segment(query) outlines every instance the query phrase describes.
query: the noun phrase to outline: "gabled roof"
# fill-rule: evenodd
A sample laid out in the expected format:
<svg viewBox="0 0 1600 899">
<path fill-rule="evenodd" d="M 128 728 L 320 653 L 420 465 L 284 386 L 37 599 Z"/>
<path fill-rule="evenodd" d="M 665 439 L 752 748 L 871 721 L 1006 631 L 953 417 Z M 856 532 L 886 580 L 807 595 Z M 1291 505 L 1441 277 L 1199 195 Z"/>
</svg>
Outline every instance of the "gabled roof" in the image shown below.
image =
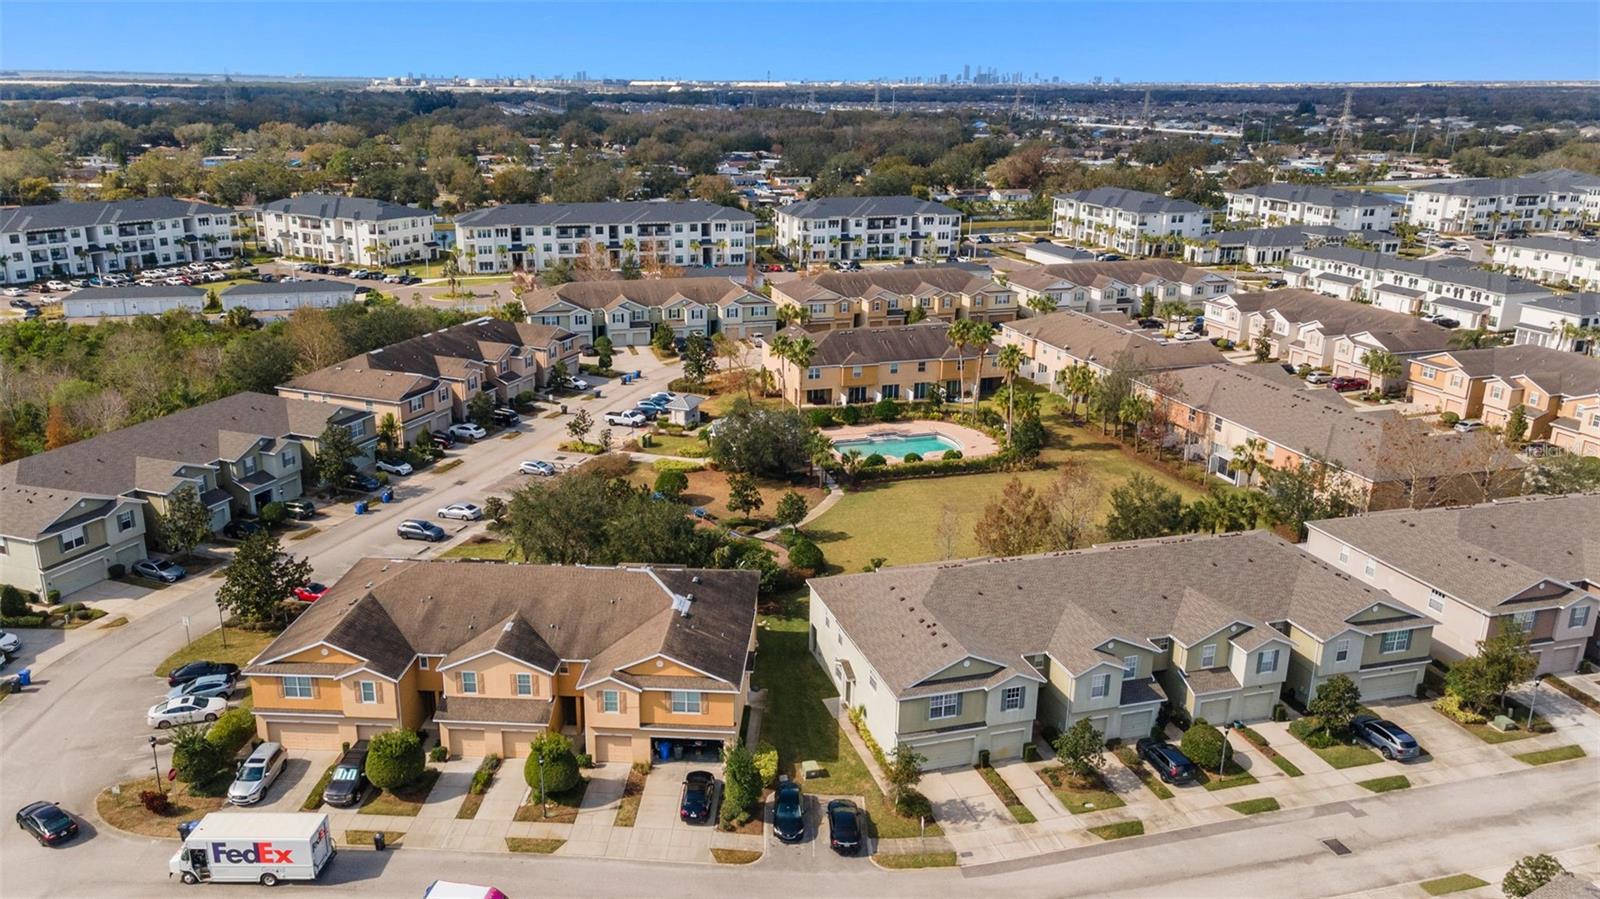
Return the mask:
<svg viewBox="0 0 1600 899">
<path fill-rule="evenodd" d="M 1475 268 L 1466 260 L 1450 258 L 1439 260 L 1414 260 L 1349 247 L 1329 245 L 1301 250 L 1300 256 L 1386 272 L 1398 272 L 1438 282 L 1483 290 L 1495 293 L 1514 295 L 1546 293 L 1547 289 L 1535 282 L 1511 275 Z"/>
<path fill-rule="evenodd" d="M 743 210 L 726 207 L 699 200 L 683 201 L 633 201 L 581 203 L 510 204 L 483 208 L 459 215 L 455 220 L 457 225 L 463 227 L 480 227 L 501 225 L 527 227 L 575 225 L 605 225 L 673 223 L 696 223 L 708 221 L 754 222 L 754 215 Z"/>
<path fill-rule="evenodd" d="M 1148 258 L 1105 262 L 1090 261 L 1048 264 L 1014 271 L 1009 274 L 1010 283 L 1037 290 L 1055 287 L 1064 282 L 1080 287 L 1101 286 L 1105 283 L 1102 279 L 1133 285 L 1159 280 L 1193 285 L 1203 281 L 1227 280 L 1223 275 L 1203 269 L 1192 267 L 1170 259 Z"/>
<path fill-rule="evenodd" d="M 250 282 L 237 284 L 222 292 L 221 297 L 228 298 L 247 296 L 295 296 L 316 293 L 342 293 L 353 299 L 356 293 L 356 286 L 348 283 L 323 279 L 312 279 L 286 282 Z"/>
<path fill-rule="evenodd" d="M 1161 370 L 1211 364 L 1222 361 L 1222 353 L 1207 341 L 1158 341 L 1142 332 L 1117 325 L 1104 318 L 1067 310 L 1005 322 L 1000 329 L 1033 339 L 1062 351 L 1075 358 L 1109 367 L 1116 358 L 1125 356 L 1140 370 Z"/>
<path fill-rule="evenodd" d="M 919 199 L 911 196 L 881 196 L 877 197 L 830 197 L 807 200 L 787 205 L 776 210 L 777 214 L 807 219 L 822 218 L 843 218 L 887 216 L 940 215 L 948 216 L 961 215 L 958 211 L 941 203 Z"/>
<path fill-rule="evenodd" d="M 434 217 L 433 211 L 374 199 L 312 193 L 262 204 L 261 209 L 270 212 L 326 219 L 351 219 L 361 221 L 379 221 L 405 218 Z"/>
<path fill-rule="evenodd" d="M 1422 361 L 1444 367 L 1453 359 L 1454 366 L 1472 378 L 1498 377 L 1510 381 L 1517 378 L 1526 378 L 1547 393 L 1573 397 L 1600 394 L 1600 359 L 1529 344 L 1459 350 L 1426 357 Z"/>
<path fill-rule="evenodd" d="M 1535 251 L 1557 253 L 1589 258 L 1600 258 L 1600 242 L 1592 241 L 1582 241 L 1566 238 L 1538 235 L 1497 242 L 1496 248 L 1524 249 Z"/>
<path fill-rule="evenodd" d="M 1415 317 L 1370 305 L 1343 300 L 1303 289 L 1286 288 L 1277 290 L 1228 294 L 1233 306 L 1243 313 L 1276 314 L 1292 325 L 1291 331 L 1306 323 L 1317 322 L 1323 334 L 1330 336 L 1368 332 L 1381 336 L 1387 346 L 1390 341 L 1409 350 L 1442 349 L 1448 345 L 1452 331 Z"/>
<path fill-rule="evenodd" d="M 1225 195 L 1244 195 L 1289 202 L 1338 208 L 1387 207 L 1398 207 L 1401 202 L 1376 192 L 1346 190 L 1315 185 L 1306 185 L 1280 182 L 1247 188 L 1224 190 Z"/>
<path fill-rule="evenodd" d="M 232 209 L 200 202 L 163 197 L 101 202 L 67 202 L 0 209 L 0 232 L 41 230 L 110 225 L 186 217 L 196 215 L 234 214 Z"/>
<path fill-rule="evenodd" d="M 914 296 L 948 293 L 973 294 L 986 289 L 1004 289 L 985 271 L 979 272 L 956 266 L 918 266 L 906 268 L 873 268 L 857 272 L 829 271 L 813 277 L 799 279 L 774 285 L 774 291 L 799 301 L 824 298 L 860 298 L 880 294 Z"/>
<path fill-rule="evenodd" d="M 438 671 L 448 669 L 488 653 L 497 653 L 511 659 L 522 662 L 552 675 L 556 672 L 562 660 L 518 611 L 514 611 L 502 621 L 448 653 L 437 666 Z"/>
<path fill-rule="evenodd" d="M 533 291 L 523 297 L 523 306 L 531 312 L 537 312 L 559 301 L 587 310 L 610 309 L 626 301 L 648 307 L 665 306 L 684 301 L 707 305 L 716 305 L 736 301 L 771 302 L 747 286 L 727 277 L 684 277 L 663 279 L 605 280 L 570 282 L 555 287 Z"/>
<path fill-rule="evenodd" d="M 1213 211 L 1192 202 L 1141 191 L 1110 187 L 1101 187 L 1064 194 L 1056 194 L 1054 198 L 1060 200 L 1070 200 L 1091 205 L 1109 207 L 1132 213 L 1147 214 L 1200 213 Z"/>
<path fill-rule="evenodd" d="M 1559 295 L 1553 294 L 1526 301 L 1523 306 L 1549 311 L 1576 318 L 1600 317 L 1600 292 L 1580 292 Z"/>
<path fill-rule="evenodd" d="M 573 338 L 572 332 L 556 327 L 484 317 L 395 343 L 296 378 L 279 387 L 280 393 L 302 391 L 393 402 L 426 390 L 439 378 L 462 379 L 473 373 L 481 373 L 488 362 L 498 362 L 508 349 L 514 352 L 525 347 L 542 349 L 554 342 Z"/>
<path fill-rule="evenodd" d="M 929 320 L 918 324 L 888 327 L 847 329 L 813 333 L 796 328 L 789 329 L 796 336 L 808 336 L 813 340 L 816 348 L 810 364 L 819 367 L 842 365 L 871 365 L 883 363 L 958 358 L 956 350 L 948 338 L 950 323 Z M 977 348 L 967 346 L 961 354 L 972 365 L 979 359 Z M 982 354 L 991 358 L 997 351 L 991 343 Z"/>
<path fill-rule="evenodd" d="M 84 301 L 127 299 L 163 299 L 198 300 L 203 302 L 206 296 L 206 291 L 197 287 L 185 285 L 144 285 L 133 284 L 118 286 L 80 289 L 64 296 L 63 301 Z"/>
</svg>

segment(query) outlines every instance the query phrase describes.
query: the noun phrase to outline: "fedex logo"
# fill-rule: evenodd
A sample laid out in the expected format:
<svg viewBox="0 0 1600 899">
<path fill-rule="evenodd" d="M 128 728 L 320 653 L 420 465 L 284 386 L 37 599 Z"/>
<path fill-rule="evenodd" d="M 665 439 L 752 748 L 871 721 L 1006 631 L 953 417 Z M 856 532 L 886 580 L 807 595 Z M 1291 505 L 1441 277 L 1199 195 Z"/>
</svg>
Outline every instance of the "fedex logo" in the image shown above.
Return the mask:
<svg viewBox="0 0 1600 899">
<path fill-rule="evenodd" d="M 212 842 L 211 849 L 213 862 L 225 861 L 235 864 L 292 864 L 292 850 L 274 848 L 270 842 L 251 843 L 249 848 L 241 850 L 228 848 L 228 844 L 220 842 Z"/>
</svg>

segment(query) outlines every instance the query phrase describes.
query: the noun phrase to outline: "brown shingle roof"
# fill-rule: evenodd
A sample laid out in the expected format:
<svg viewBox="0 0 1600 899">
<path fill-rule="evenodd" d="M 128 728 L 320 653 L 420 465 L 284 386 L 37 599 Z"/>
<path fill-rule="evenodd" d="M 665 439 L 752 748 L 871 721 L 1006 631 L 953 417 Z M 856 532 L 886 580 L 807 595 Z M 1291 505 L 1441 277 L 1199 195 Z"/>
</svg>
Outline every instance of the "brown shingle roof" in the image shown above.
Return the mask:
<svg viewBox="0 0 1600 899">
<path fill-rule="evenodd" d="M 1208 277 L 1220 277 L 1206 269 L 1194 268 L 1172 260 L 1151 258 L 1102 262 L 1078 262 L 1049 264 L 1015 271 L 1010 274 L 1010 282 L 1039 291 L 1063 280 L 1078 286 L 1101 286 L 1113 280 L 1126 284 L 1141 284 L 1158 279 L 1171 282 L 1194 284 Z"/>
<path fill-rule="evenodd" d="M 610 308 L 625 300 L 644 306 L 663 306 L 684 299 L 704 305 L 718 304 L 751 295 L 752 289 L 728 277 L 685 277 L 661 279 L 607 280 L 570 282 L 551 289 L 531 293 L 524 301 L 524 307 L 531 311 L 542 309 L 559 300 L 586 309 Z"/>
<path fill-rule="evenodd" d="M 1441 349 L 1447 347 L 1452 331 L 1414 317 L 1365 304 L 1352 302 L 1301 289 L 1287 288 L 1273 291 L 1235 293 L 1229 295 L 1236 307 L 1244 314 L 1255 312 L 1275 312 L 1296 326 L 1314 321 L 1320 323 L 1322 332 L 1330 336 L 1371 331 L 1387 344 L 1390 339 L 1401 341 L 1408 350 Z"/>
<path fill-rule="evenodd" d="M 875 268 L 858 272 L 829 271 L 816 276 L 775 285 L 775 289 L 798 299 L 803 292 L 809 295 L 818 289 L 843 297 L 865 297 L 877 291 L 887 291 L 896 295 L 927 295 L 931 293 L 954 293 L 971 294 L 984 289 L 999 286 L 987 273 L 978 273 L 966 268 L 950 266 L 919 266 L 907 268 Z"/>
<path fill-rule="evenodd" d="M 1518 377 L 1526 377 L 1547 393 L 1578 397 L 1600 393 L 1600 359 L 1583 355 L 1529 344 L 1465 350 L 1451 350 L 1447 354 L 1463 372 L 1474 378 L 1497 376 L 1508 380 Z"/>
<path fill-rule="evenodd" d="M 1160 343 L 1148 336 L 1098 317 L 1069 310 L 1065 310 L 1004 323 L 1001 328 L 1039 341 L 1064 351 L 1076 359 L 1089 360 L 1109 366 L 1114 358 L 1126 355 L 1139 370 L 1159 370 L 1190 367 L 1222 362 L 1221 352 L 1207 341 L 1169 341 Z"/>
<path fill-rule="evenodd" d="M 946 359 L 955 360 L 958 354 L 948 338 L 950 324 L 944 322 L 929 321 L 911 325 L 876 328 L 858 328 L 815 333 L 796 331 L 812 338 L 817 348 L 810 364 L 817 367 L 840 365 L 869 365 L 889 362 Z M 968 345 L 961 354 L 973 365 L 978 361 L 978 350 Z M 984 349 L 984 356 L 992 356 L 998 351 L 991 345 Z"/>
<path fill-rule="evenodd" d="M 434 717 L 434 721 L 447 724 L 504 724 L 547 725 L 550 717 L 551 703 L 547 700 L 524 698 L 494 698 L 453 695 L 442 697 Z"/>
</svg>

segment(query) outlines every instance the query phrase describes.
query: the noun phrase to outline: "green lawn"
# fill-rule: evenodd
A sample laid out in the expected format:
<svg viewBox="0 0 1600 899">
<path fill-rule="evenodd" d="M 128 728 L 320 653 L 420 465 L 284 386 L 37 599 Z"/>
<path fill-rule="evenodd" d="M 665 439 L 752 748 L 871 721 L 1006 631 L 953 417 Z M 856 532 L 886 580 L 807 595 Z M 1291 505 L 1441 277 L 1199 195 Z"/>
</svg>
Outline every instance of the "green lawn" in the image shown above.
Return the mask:
<svg viewBox="0 0 1600 899">
<path fill-rule="evenodd" d="M 411 783 L 395 791 L 381 791 L 357 810 L 361 814 L 407 816 L 416 816 L 441 773 L 438 768 L 426 768 L 421 776 Z"/>
<path fill-rule="evenodd" d="M 1338 745 L 1330 747 L 1312 750 L 1334 769 L 1343 769 L 1379 763 L 1383 760 L 1378 754 L 1363 746 L 1351 745 Z"/>
<path fill-rule="evenodd" d="M 662 433 L 650 435 L 651 445 L 647 448 L 641 448 L 641 451 L 659 455 L 680 456 L 695 458 L 705 458 L 709 452 L 707 443 L 696 436 L 677 435 Z"/>
<path fill-rule="evenodd" d="M 1281 806 L 1274 797 L 1263 797 L 1255 799 L 1228 804 L 1228 808 L 1246 816 L 1279 810 Z"/>
<path fill-rule="evenodd" d="M 1059 765 L 1041 772 L 1045 780 L 1051 787 L 1054 794 L 1066 809 L 1073 814 L 1081 814 L 1126 806 L 1125 802 L 1113 792 L 1109 790 L 1099 776 L 1088 779 L 1078 777 Z"/>
<path fill-rule="evenodd" d="M 505 561 L 514 559 L 516 554 L 514 546 L 507 542 L 489 539 L 481 541 L 472 540 L 453 547 L 439 554 L 437 558 L 448 559 L 467 559 Z"/>
<path fill-rule="evenodd" d="M 1254 776 L 1242 768 L 1230 757 L 1226 766 L 1226 771 L 1220 774 L 1207 771 L 1197 766 L 1196 775 L 1196 782 L 1200 784 L 1208 791 L 1217 791 L 1259 782 Z"/>
<path fill-rule="evenodd" d="M 1477 724 L 1454 723 L 1491 745 L 1528 739 L 1539 735 L 1554 732 L 1554 727 L 1541 715 L 1535 714 L 1532 719 L 1532 727 L 1528 726 L 1529 720 L 1527 706 L 1508 701 L 1505 713 L 1516 725 L 1512 730 L 1500 731 L 1487 723 Z"/>
<path fill-rule="evenodd" d="M 198 637 L 181 649 L 175 652 L 158 665 L 153 673 L 159 677 L 166 677 L 171 670 L 189 662 L 203 660 L 234 663 L 242 668 L 276 638 L 276 634 L 269 632 L 228 628 L 225 632 L 221 629 L 215 629 Z"/>
<path fill-rule="evenodd" d="M 1514 756 L 1518 760 L 1533 766 L 1536 766 L 1581 758 L 1586 754 L 1582 747 L 1574 744 L 1521 754 Z"/>
<path fill-rule="evenodd" d="M 1419 885 L 1429 896 L 1439 896 L 1489 886 L 1488 882 L 1469 874 L 1458 874 L 1423 882 Z"/>
<path fill-rule="evenodd" d="M 561 848 L 567 840 L 551 838 L 538 838 L 506 837 L 505 842 L 509 851 L 519 853 L 544 854 L 552 854 Z"/>
<path fill-rule="evenodd" d="M 978 767 L 978 771 L 990 788 L 1006 807 L 1018 824 L 1036 823 L 1036 818 L 1025 806 L 999 773 L 991 767 Z"/>
<path fill-rule="evenodd" d="M 1136 819 L 1088 828 L 1088 831 L 1104 840 L 1112 840 L 1144 834 L 1144 827 L 1141 821 Z"/>
<path fill-rule="evenodd" d="M 1245 727 L 1237 729 L 1256 749 L 1266 756 L 1289 777 L 1301 777 L 1304 773 L 1295 764 L 1272 748 L 1266 738 L 1251 728 Z"/>
<path fill-rule="evenodd" d="M 884 557 L 891 566 L 930 561 L 941 558 L 937 533 L 946 505 L 957 511 L 960 535 L 953 557 L 960 558 L 982 555 L 972 531 L 985 506 L 997 496 L 1012 477 L 1019 477 L 1025 485 L 1044 489 L 1057 475 L 1053 467 L 1019 473 L 995 472 L 872 484 L 847 494 L 833 508 L 807 526 L 807 532 L 823 550 L 831 568 L 857 572 L 873 558 Z M 1097 427 L 1079 428 L 1065 424 L 1059 415 L 1047 414 L 1053 442 L 1040 458 L 1056 465 L 1069 458 L 1080 458 L 1109 490 L 1136 473 L 1147 473 L 1188 500 L 1202 495 L 1195 486 L 1172 477 L 1126 454 L 1113 439 L 1101 435 Z"/>
<path fill-rule="evenodd" d="M 1382 793 L 1399 790 L 1408 789 L 1413 785 L 1405 775 L 1394 775 L 1358 782 L 1358 785 L 1374 793 Z"/>
<path fill-rule="evenodd" d="M 807 650 L 808 622 L 802 602 L 799 618 L 768 617 L 758 633 L 758 650 L 753 685 L 769 692 L 760 735 L 779 750 L 780 771 L 803 783 L 809 792 L 832 795 L 859 795 L 865 797 L 869 829 L 879 838 L 918 837 L 918 822 L 897 815 L 868 772 L 861 758 L 821 700 L 836 695 L 830 681 Z M 826 771 L 826 777 L 804 779 L 799 767 L 803 760 L 816 760 Z M 938 825 L 928 825 L 927 835 L 941 835 Z"/>
<path fill-rule="evenodd" d="M 880 867 L 892 869 L 916 869 L 938 867 L 953 867 L 958 864 L 956 852 L 952 851 L 930 851 L 932 852 L 881 854 L 874 856 L 874 860 Z"/>
</svg>

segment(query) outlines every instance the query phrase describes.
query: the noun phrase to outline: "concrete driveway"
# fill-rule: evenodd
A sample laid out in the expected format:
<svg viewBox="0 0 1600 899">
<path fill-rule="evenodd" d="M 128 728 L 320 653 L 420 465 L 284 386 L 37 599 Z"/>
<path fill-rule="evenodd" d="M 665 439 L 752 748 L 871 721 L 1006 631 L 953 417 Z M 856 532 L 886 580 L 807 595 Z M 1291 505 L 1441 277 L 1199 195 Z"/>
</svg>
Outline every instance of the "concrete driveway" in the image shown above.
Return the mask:
<svg viewBox="0 0 1600 899">
<path fill-rule="evenodd" d="M 720 808 L 723 771 L 721 765 L 683 762 L 669 762 L 655 765 L 646 781 L 634 827 L 612 829 L 604 855 L 613 858 L 704 862 L 709 859 L 715 828 L 713 824 L 693 825 L 679 820 L 679 808 L 684 777 L 692 770 L 709 770 L 718 780 L 718 797 L 711 813 L 714 821 Z"/>
<path fill-rule="evenodd" d="M 829 832 L 825 812 L 828 802 L 835 799 L 847 799 L 855 803 L 858 808 L 864 808 L 865 799 L 858 796 L 816 795 L 804 793 L 804 835 L 798 843 L 785 843 L 777 839 L 772 829 L 776 808 L 776 801 L 767 803 L 765 818 L 768 826 L 763 838 L 765 857 L 761 864 L 783 870 L 804 871 L 830 871 L 847 872 L 871 865 L 868 858 L 876 848 L 863 832 L 864 843 L 855 856 L 847 857 L 834 852 L 829 846 Z"/>
<path fill-rule="evenodd" d="M 298 812 L 310 791 L 324 772 L 338 759 L 340 752 L 319 752 L 297 753 L 288 758 L 283 772 L 271 786 L 264 800 L 249 809 L 254 811 L 287 812 Z"/>
<path fill-rule="evenodd" d="M 964 767 L 925 772 L 918 788 L 932 805 L 935 819 L 949 833 L 976 832 L 989 828 L 1010 826 L 1015 820 L 976 769 Z"/>
</svg>

